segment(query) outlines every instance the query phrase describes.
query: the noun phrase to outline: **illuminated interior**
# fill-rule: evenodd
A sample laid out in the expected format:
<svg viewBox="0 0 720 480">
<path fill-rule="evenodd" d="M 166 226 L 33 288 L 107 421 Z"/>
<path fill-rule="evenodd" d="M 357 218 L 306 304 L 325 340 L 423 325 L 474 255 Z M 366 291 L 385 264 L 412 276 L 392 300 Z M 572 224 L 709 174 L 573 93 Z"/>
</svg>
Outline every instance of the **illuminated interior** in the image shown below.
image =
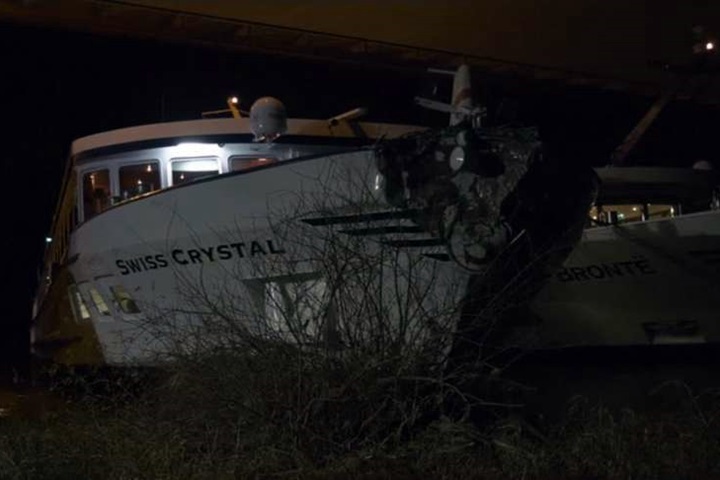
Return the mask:
<svg viewBox="0 0 720 480">
<path fill-rule="evenodd" d="M 593 206 L 590 210 L 589 215 L 593 222 L 599 225 L 619 223 L 628 223 L 661 218 L 670 218 L 679 213 L 674 205 L 660 204 L 621 204 L 617 205 L 613 205 Z"/>
<path fill-rule="evenodd" d="M 90 287 L 88 290 L 92 301 L 98 312 L 102 315 L 111 316 L 111 313 L 107 305 L 101 295 L 96 288 Z"/>
<path fill-rule="evenodd" d="M 119 184 L 120 188 L 120 200 L 126 200 L 161 188 L 161 184 L 159 164 L 156 160 L 140 164 L 121 166 L 118 171 Z"/>
<path fill-rule="evenodd" d="M 122 285 L 115 285 L 110 287 L 111 294 L 112 293 L 115 304 L 122 312 L 130 314 L 140 313 L 140 310 L 136 303 L 132 297 L 125 289 Z"/>
<path fill-rule="evenodd" d="M 241 171 L 270 164 L 277 162 L 277 158 L 267 157 L 257 157 L 237 156 L 233 156 L 229 160 L 230 171 Z"/>
<path fill-rule="evenodd" d="M 172 160 L 172 185 L 176 185 L 196 180 L 210 176 L 220 174 L 219 164 L 216 157 L 201 157 L 196 158 L 177 160 Z"/>
<path fill-rule="evenodd" d="M 84 216 L 86 220 L 100 213 L 109 206 L 111 194 L 110 179 L 109 170 L 103 169 L 90 172 L 84 174 L 82 183 L 83 193 Z"/>
<path fill-rule="evenodd" d="M 71 305 L 72 309 L 76 322 L 80 323 L 91 318 L 88 308 L 76 285 L 69 285 L 69 294 L 71 301 Z"/>
</svg>

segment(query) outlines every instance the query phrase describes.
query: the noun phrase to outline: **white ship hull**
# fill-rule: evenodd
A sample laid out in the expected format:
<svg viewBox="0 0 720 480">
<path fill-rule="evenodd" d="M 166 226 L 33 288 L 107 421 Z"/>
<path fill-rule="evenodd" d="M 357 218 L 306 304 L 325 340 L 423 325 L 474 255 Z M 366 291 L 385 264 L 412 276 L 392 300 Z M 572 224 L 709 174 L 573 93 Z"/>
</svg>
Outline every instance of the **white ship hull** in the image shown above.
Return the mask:
<svg viewBox="0 0 720 480">
<path fill-rule="evenodd" d="M 720 212 L 716 210 L 669 218 L 587 229 L 582 239 L 565 263 L 533 301 L 532 310 L 542 320 L 542 327 L 537 330 L 541 345 L 548 347 L 587 345 L 598 346 L 716 342 L 720 340 Z"/>
<path fill-rule="evenodd" d="M 90 288 L 95 288 L 106 298 L 112 298 L 110 288 L 121 284 L 137 303 L 142 313 L 121 313 L 115 316 L 93 315 L 92 321 L 106 364 L 146 363 L 181 344 L 199 313 L 209 313 L 215 306 L 249 320 L 248 328 L 261 336 L 268 325 L 253 325 L 248 311 L 254 307 L 252 281 L 321 273 L 317 259 L 322 256 L 326 234 L 347 239 L 356 238 L 344 232 L 403 225 L 403 217 L 372 219 L 372 212 L 392 212 L 375 194 L 376 171 L 372 152 L 363 151 L 316 158 L 243 174 L 228 175 L 174 189 L 114 208 L 80 226 L 72 237 L 69 269 L 83 297 L 91 299 Z M 720 266 L 720 210 L 625 225 L 588 228 L 563 267 L 553 275 L 531 303 L 534 325 L 514 329 L 512 335 L 524 347 L 547 348 L 713 342 L 720 340 L 718 273 Z M 470 275 L 452 262 L 434 259 L 444 249 L 421 241 L 429 238 L 427 232 L 365 235 L 361 240 L 374 249 L 389 239 L 412 240 L 399 249 L 408 257 L 402 262 L 416 262 L 418 274 L 411 280 L 433 290 L 423 298 L 427 311 L 450 316 L 457 314 L 453 307 L 461 302 Z M 336 219 L 346 215 L 349 220 L 324 227 L 312 219 Z M 385 271 L 390 286 L 395 271 Z M 409 290 L 409 279 L 406 284 L 398 289 Z"/>
<path fill-rule="evenodd" d="M 356 124 L 306 120 L 289 121 L 287 136 L 258 139 L 250 136 L 247 118 L 158 124 L 103 133 L 76 141 L 46 255 L 43 280 L 35 299 L 32 338 L 34 353 L 60 363 L 125 365 L 153 363 L 189 350 L 222 347 L 232 335 L 341 348 L 368 340 L 409 345 L 429 344 L 460 361 L 477 347 L 476 336 L 500 341 L 502 346 L 548 348 L 719 342 L 720 210 L 658 219 L 593 227 L 580 231 L 595 193 L 596 174 L 544 155 L 535 129 L 477 128 L 471 122 L 440 130 L 385 124 Z M 717 183 L 713 176 L 675 169 L 615 169 L 596 172 L 608 187 L 607 204 L 637 203 L 648 214 L 648 202 L 663 198 L 671 186 L 673 203 L 694 205 L 711 194 Z M 514 289 L 513 280 L 527 270 L 532 298 L 508 295 L 507 305 L 493 306 L 499 334 L 487 337 L 482 324 L 486 299 Z M 509 319 L 498 313 L 517 303 L 529 302 L 529 311 Z M 626 202 L 639 184 L 643 197 Z"/>
<path fill-rule="evenodd" d="M 69 269 L 81 295 L 86 300 L 105 364 L 152 363 L 165 353 L 203 345 L 212 333 L 199 333 L 210 316 L 230 316 L 250 333 L 262 336 L 284 336 L 283 340 L 299 342 L 297 332 L 287 332 L 281 318 L 273 325 L 273 316 L 283 316 L 268 304 L 258 310 L 258 286 L 277 282 L 296 285 L 309 277 L 307 289 L 328 288 L 324 270 L 329 259 L 326 249 L 333 245 L 362 245 L 358 258 L 365 262 L 375 261 L 382 252 L 395 252 L 375 272 L 392 311 L 387 316 L 414 324 L 445 315 L 447 325 L 461 300 L 468 275 L 450 262 L 439 262 L 423 255 L 439 251 L 436 246 L 396 249 L 381 242 L 400 239 L 422 242 L 430 237 L 424 232 L 377 234 L 368 231 L 408 225 L 401 212 L 383 205 L 375 188 L 377 171 L 372 150 L 318 157 L 245 173 L 226 175 L 172 189 L 113 208 L 81 225 L 71 237 Z M 102 315 L 93 303 L 93 288 L 105 299 L 113 299 L 112 289 L 118 286 L 129 293 L 141 312 L 124 312 L 107 300 L 110 315 Z M 394 297 L 401 298 L 408 308 L 421 308 L 424 313 L 408 315 L 398 311 Z M 323 225 L 330 218 L 347 220 Z M 348 270 L 346 276 L 358 275 L 358 271 Z M 407 335 L 418 335 L 417 331 L 408 330 Z M 355 292 L 360 298 L 368 292 Z M 215 341 L 222 343 L 222 332 Z"/>
</svg>

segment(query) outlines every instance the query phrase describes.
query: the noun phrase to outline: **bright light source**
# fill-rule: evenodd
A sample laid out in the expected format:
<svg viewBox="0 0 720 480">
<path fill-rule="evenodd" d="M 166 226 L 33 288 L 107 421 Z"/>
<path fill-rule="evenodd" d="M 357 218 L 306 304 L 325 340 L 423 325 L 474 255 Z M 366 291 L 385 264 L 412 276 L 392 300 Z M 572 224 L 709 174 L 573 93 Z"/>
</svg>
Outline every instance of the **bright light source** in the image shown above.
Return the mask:
<svg viewBox="0 0 720 480">
<path fill-rule="evenodd" d="M 632 207 L 632 211 L 635 212 L 639 211 L 638 210 L 638 208 L 636 207 Z"/>
<path fill-rule="evenodd" d="M 178 157 L 214 156 L 220 154 L 224 149 L 217 144 L 213 143 L 181 143 L 174 147 L 173 155 L 171 156 Z"/>
<path fill-rule="evenodd" d="M 230 98 L 230 102 L 233 104 L 238 104 L 239 100 L 237 96 L 233 96 Z"/>
<path fill-rule="evenodd" d="M 464 164 L 466 153 L 463 147 L 457 146 L 451 152 L 448 161 L 450 167 L 452 172 L 456 172 L 460 170 Z"/>
<path fill-rule="evenodd" d="M 381 189 L 383 184 L 383 176 L 379 173 L 375 175 L 374 184 L 374 190 L 377 191 Z"/>
<path fill-rule="evenodd" d="M 172 164 L 172 168 L 173 172 L 215 172 L 219 173 L 218 162 L 213 158 L 198 159 L 174 161 Z"/>
<path fill-rule="evenodd" d="M 152 171 L 152 165 L 147 165 L 146 170 L 149 173 L 153 172 Z"/>
<path fill-rule="evenodd" d="M 707 42 L 705 46 L 706 50 L 713 50 L 714 48 L 714 43 L 712 42 Z"/>
<path fill-rule="evenodd" d="M 52 238 L 50 237 L 46 237 L 45 241 L 47 242 L 45 243 L 50 243 L 52 242 Z"/>
</svg>

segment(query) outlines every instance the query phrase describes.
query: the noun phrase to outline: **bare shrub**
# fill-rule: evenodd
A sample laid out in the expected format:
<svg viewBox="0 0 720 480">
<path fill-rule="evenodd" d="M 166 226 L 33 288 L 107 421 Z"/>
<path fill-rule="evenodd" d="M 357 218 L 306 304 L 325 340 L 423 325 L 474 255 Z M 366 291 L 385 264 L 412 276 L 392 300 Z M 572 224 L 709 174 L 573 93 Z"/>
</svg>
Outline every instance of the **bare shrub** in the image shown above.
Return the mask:
<svg viewBox="0 0 720 480">
<path fill-rule="evenodd" d="M 266 444 L 296 462 L 322 463 L 347 452 L 390 448 L 409 438 L 439 415 L 450 405 L 464 413 L 481 401 L 458 389 L 448 377 L 447 358 L 468 276 L 464 271 L 412 249 L 399 248 L 392 240 L 398 238 L 397 218 L 367 220 L 363 214 L 382 210 L 368 184 L 369 171 L 349 171 L 339 161 L 332 171 L 323 171 L 314 183 L 323 186 L 322 191 L 278 194 L 285 201 L 268 200 L 269 224 L 258 221 L 254 228 L 215 232 L 219 238 L 250 243 L 255 238 L 271 238 L 283 255 L 267 255 L 222 268 L 175 271 L 182 299 L 174 308 L 158 309 L 144 327 L 155 332 L 158 338 L 171 339 L 173 381 L 165 387 L 178 394 L 173 406 L 184 412 L 202 412 L 201 417 L 188 419 L 200 431 L 207 422 L 225 426 L 222 445 L 243 449 L 234 438 L 248 439 L 246 432 L 254 432 L 250 449 Z M 345 224 L 312 220 L 357 216 Z"/>
</svg>

